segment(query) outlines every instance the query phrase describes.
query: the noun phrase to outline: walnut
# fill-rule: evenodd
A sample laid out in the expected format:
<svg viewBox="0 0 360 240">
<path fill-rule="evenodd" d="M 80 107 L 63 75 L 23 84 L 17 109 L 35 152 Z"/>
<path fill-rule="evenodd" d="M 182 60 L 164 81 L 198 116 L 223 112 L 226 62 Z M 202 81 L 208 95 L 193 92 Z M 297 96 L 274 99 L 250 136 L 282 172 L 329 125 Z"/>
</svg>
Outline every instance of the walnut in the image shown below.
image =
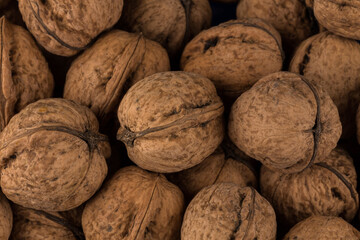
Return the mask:
<svg viewBox="0 0 360 240">
<path fill-rule="evenodd" d="M 12 230 L 13 222 L 13 214 L 10 206 L 8 201 L 4 195 L 0 191 L 0 239 L 9 239 L 10 234 Z"/>
<path fill-rule="evenodd" d="M 357 130 L 357 138 L 360 145 L 360 103 L 359 106 L 357 110 L 356 120 Z"/>
</svg>

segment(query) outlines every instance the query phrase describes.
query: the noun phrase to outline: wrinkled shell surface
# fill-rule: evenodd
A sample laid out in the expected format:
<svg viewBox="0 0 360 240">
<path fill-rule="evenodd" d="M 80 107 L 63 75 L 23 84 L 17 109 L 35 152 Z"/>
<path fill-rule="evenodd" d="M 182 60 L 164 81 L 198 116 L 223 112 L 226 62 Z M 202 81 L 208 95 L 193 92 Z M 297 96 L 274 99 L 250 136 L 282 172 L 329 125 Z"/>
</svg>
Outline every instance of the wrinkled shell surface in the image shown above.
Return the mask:
<svg viewBox="0 0 360 240">
<path fill-rule="evenodd" d="M 323 32 L 308 39 L 301 44 L 297 50 L 290 65 L 289 70 L 296 73 L 303 75 L 308 79 L 319 84 L 322 88 L 328 92 L 338 109 L 343 129 L 343 136 L 348 136 L 353 134 L 355 126 L 354 120 L 358 103 L 352 107 L 352 102 L 357 101 L 354 98 L 357 93 L 360 93 L 360 44 L 353 40 L 347 39 L 333 34 L 329 32 Z"/>
<path fill-rule="evenodd" d="M 117 138 L 125 143 L 130 159 L 142 168 L 157 172 L 176 172 L 192 167 L 200 163 L 216 149 L 223 139 L 224 131 L 222 115 L 223 111 L 223 105 L 212 82 L 208 79 L 197 74 L 182 72 L 165 72 L 152 75 L 138 82 L 130 88 L 120 103 L 118 114 L 120 125 Z"/>
<path fill-rule="evenodd" d="M 170 56 L 174 56 L 183 46 L 183 45 L 202 30 L 210 27 L 212 15 L 210 4 L 207 0 L 164 0 L 160 1 L 148 0 L 124 0 L 124 9 L 121 21 L 125 28 L 132 32 L 142 32 L 146 38 L 159 42 L 168 51 Z"/>
<path fill-rule="evenodd" d="M 275 240 L 276 236 L 276 219 L 274 211 L 270 204 L 259 194 L 253 188 L 249 187 L 242 188 L 232 183 L 220 183 L 205 188 L 200 191 L 191 202 L 186 210 L 181 231 L 181 240 L 216 240 L 220 239 L 225 240 L 255 239 L 262 240 Z"/>
<path fill-rule="evenodd" d="M 12 230 L 13 222 L 13 214 L 10 206 L 8 201 L 4 195 L 0 192 L 0 239 L 8 239 Z"/>
<path fill-rule="evenodd" d="M 123 6 L 123 0 L 102 0 L 104 1 L 90 0 L 75 1 L 69 0 L 53 0 L 49 1 L 39 0 L 19 0 L 19 8 L 25 22 L 29 30 L 39 43 L 48 51 L 54 54 L 64 56 L 71 56 L 82 50 L 99 34 L 103 31 L 113 26 L 120 18 Z"/>
<path fill-rule="evenodd" d="M 0 79 L 2 87 L 0 93 L 0 132 L 7 125 L 12 116 L 29 104 L 39 99 L 51 97 L 54 85 L 53 77 L 49 69 L 46 61 L 29 32 L 22 28 L 7 21 L 4 17 L 0 17 L 0 50 L 1 54 L 0 61 Z"/>
<path fill-rule="evenodd" d="M 287 172 L 299 172 L 315 161 L 323 160 L 336 146 L 341 134 L 341 125 L 337 109 L 328 94 L 319 87 L 312 84 L 299 75 L 286 72 L 279 72 L 267 76 L 258 81 L 251 89 L 240 96 L 232 107 L 229 119 L 228 132 L 230 138 L 240 150 L 244 151 L 247 155 L 262 162 L 265 166 Z M 316 99 L 320 100 L 318 104 Z"/>
<path fill-rule="evenodd" d="M 116 239 L 131 240 L 135 239 L 142 240 L 169 240 L 178 239 L 180 232 L 184 203 L 183 195 L 179 188 L 167 181 L 165 177 L 161 174 L 151 173 L 134 166 L 130 166 L 120 170 L 107 182 L 99 193 L 86 204 L 82 219 L 82 223 L 86 239 Z"/>
<path fill-rule="evenodd" d="M 189 42 L 185 48 L 181 58 L 181 68 L 185 71 L 197 73 L 207 77 L 212 80 L 221 95 L 227 96 L 235 98 L 248 89 L 258 80 L 268 74 L 275 72 L 280 71 L 282 66 L 282 57 L 281 38 L 277 31 L 270 25 L 260 19 L 248 19 L 244 20 L 232 20 L 201 32 L 193 40 Z"/>
<path fill-rule="evenodd" d="M 44 99 L 29 105 L 11 119 L 9 123 L 0 135 L 0 151 L 1 187 L 5 195 L 14 202 L 22 206 L 45 211 L 65 211 L 77 207 L 90 198 L 100 186 L 106 175 L 107 169 L 105 157 L 109 157 L 110 151 L 107 140 L 98 133 L 98 123 L 94 114 L 87 108 L 76 104 L 71 101 L 62 99 Z"/>
<path fill-rule="evenodd" d="M 336 34 L 344 37 L 349 38 L 360 40 L 360 1 L 355 0 L 314 0 L 314 13 L 316 18 L 319 22 L 323 26 L 330 31 Z"/>
<path fill-rule="evenodd" d="M 311 239 L 316 240 L 356 240 L 360 239 L 360 232 L 356 229 L 350 224 L 345 221 L 341 218 L 337 217 L 315 216 L 310 217 L 294 226 L 284 238 L 284 240 L 307 240 Z"/>
<path fill-rule="evenodd" d="M 351 157 L 343 150 L 335 148 L 323 162 L 316 163 L 312 166 L 299 173 L 291 174 L 283 174 L 279 172 L 273 171 L 265 167 L 262 168 L 260 180 L 261 184 L 261 191 L 264 197 L 268 199 L 277 213 L 278 222 L 290 227 L 308 217 L 314 215 L 339 216 L 350 222 L 356 215 L 359 205 L 358 194 L 356 190 L 357 184 L 357 175 Z"/>
<path fill-rule="evenodd" d="M 95 113 L 100 121 L 107 117 L 109 113 L 116 111 L 120 101 L 120 97 L 124 84 L 131 85 L 147 76 L 159 72 L 170 71 L 170 65 L 166 50 L 161 47 L 158 43 L 146 39 L 141 35 L 133 34 L 117 30 L 113 31 L 102 37 L 73 62 L 67 74 L 64 90 L 64 98 L 72 100 L 88 107 Z"/>
</svg>

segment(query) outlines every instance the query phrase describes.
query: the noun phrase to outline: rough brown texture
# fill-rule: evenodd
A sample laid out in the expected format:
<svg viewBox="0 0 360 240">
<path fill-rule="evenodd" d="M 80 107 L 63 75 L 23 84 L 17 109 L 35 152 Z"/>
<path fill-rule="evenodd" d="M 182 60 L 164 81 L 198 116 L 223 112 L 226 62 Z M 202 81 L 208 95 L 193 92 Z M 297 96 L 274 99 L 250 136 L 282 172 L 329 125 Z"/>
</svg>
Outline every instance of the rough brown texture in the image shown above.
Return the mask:
<svg viewBox="0 0 360 240">
<path fill-rule="evenodd" d="M 284 48 L 287 52 L 287 54 L 291 54 L 298 44 L 310 36 L 315 31 L 311 28 L 315 27 L 311 14 L 308 10 L 304 0 L 240 0 L 238 4 L 236 13 L 238 19 L 253 17 L 261 18 L 274 26 L 278 30 L 282 37 L 284 45 Z"/>
<path fill-rule="evenodd" d="M 180 187 L 184 194 L 186 199 L 190 200 L 203 188 L 214 184 L 227 182 L 234 183 L 241 187 L 251 186 L 255 188 L 257 187 L 257 178 L 256 173 L 251 164 L 250 158 L 235 147 L 231 146 L 229 142 L 228 144 L 223 144 L 212 154 L 199 164 L 189 169 L 167 176 L 170 180 Z"/>
<path fill-rule="evenodd" d="M 357 111 L 356 119 L 357 131 L 357 136 L 358 142 L 360 145 L 360 103 Z"/>
<path fill-rule="evenodd" d="M 285 174 L 262 167 L 260 179 L 261 188 L 261 192 L 270 202 L 276 211 L 278 222 L 286 226 L 290 227 L 308 217 L 314 215 L 335 216 L 339 216 L 350 222 L 356 215 L 359 205 L 359 200 L 357 190 L 357 178 L 356 171 L 351 158 L 344 150 L 336 148 L 330 154 L 324 161 L 315 163 L 314 165 L 299 173 L 291 174 Z"/>
<path fill-rule="evenodd" d="M 98 134 L 98 123 L 96 117 L 90 110 L 71 101 L 63 99 L 43 99 L 29 105 L 11 119 L 9 123 L 0 135 L 0 155 L 1 187 L 5 195 L 14 202 L 25 207 L 47 211 L 65 211 L 77 207 L 90 198 L 100 186 L 106 175 L 107 169 L 105 158 L 110 156 L 110 150 L 106 136 Z"/>
<path fill-rule="evenodd" d="M 120 170 L 107 182 L 99 193 L 87 203 L 83 213 L 82 222 L 85 235 L 87 240 L 97 239 L 150 240 L 169 240 L 178 239 L 180 231 L 182 216 L 184 209 L 184 202 L 183 195 L 179 188 L 167 181 L 165 177 L 161 174 L 151 173 L 134 166 L 130 166 Z"/>
<path fill-rule="evenodd" d="M 330 31 L 336 34 L 344 37 L 349 38 L 360 40 L 360 1 L 356 0 L 314 0 L 314 13 L 316 17 L 320 24 Z"/>
<path fill-rule="evenodd" d="M 103 31 L 113 26 L 119 19 L 121 15 L 123 4 L 123 0 L 105 0 L 101 1 L 95 0 L 84 0 L 80 1 L 64 0 L 19 0 L 19 9 L 28 28 L 40 45 L 41 45 L 48 51 L 54 54 L 64 56 L 71 56 L 86 48 L 89 43 L 99 34 Z"/>
<path fill-rule="evenodd" d="M 248 89 L 258 80 L 262 77 L 281 70 L 283 60 L 280 35 L 272 26 L 259 19 L 247 19 L 245 20 L 232 20 L 201 32 L 193 40 L 189 42 L 185 48 L 181 58 L 181 67 L 184 71 L 193 72 L 206 76 L 213 81 L 217 89 L 221 95 L 235 98 Z"/>
<path fill-rule="evenodd" d="M 319 84 L 322 88 L 328 92 L 338 109 L 342 124 L 343 132 L 342 137 L 348 137 L 354 134 L 356 109 L 360 100 L 358 96 L 360 92 L 360 44 L 353 40 L 347 39 L 333 34 L 329 32 L 323 32 L 312 37 L 303 42 L 298 48 L 288 70 L 303 75 L 308 79 Z"/>
<path fill-rule="evenodd" d="M 308 167 L 316 161 L 324 159 L 336 146 L 341 134 L 341 125 L 337 109 L 328 94 L 319 87 L 311 83 L 303 77 L 294 73 L 278 72 L 267 76 L 258 81 L 251 89 L 240 96 L 232 107 L 229 119 L 228 131 L 230 139 L 243 151 L 249 156 L 260 161 L 268 167 L 280 170 L 284 172 L 298 172 Z"/>
<path fill-rule="evenodd" d="M 11 208 L 8 201 L 4 195 L 0 192 L 0 239 L 8 239 L 12 230 L 13 222 L 13 216 Z"/>
<path fill-rule="evenodd" d="M 275 240 L 276 236 L 276 219 L 274 211 L 269 202 L 256 192 L 256 190 L 250 187 L 246 187 L 242 188 L 232 183 L 220 183 L 205 188 L 200 191 L 191 202 L 187 208 L 184 217 L 183 224 L 181 230 L 181 240 L 216 240 L 220 239 L 225 240 L 255 239 L 260 240 Z"/>
<path fill-rule="evenodd" d="M 223 139 L 224 131 L 222 115 L 223 111 L 223 105 L 212 82 L 208 79 L 197 74 L 182 72 L 164 72 L 152 75 L 138 82 L 132 86 L 121 101 L 118 111 L 120 126 L 117 138 L 125 143 L 130 159 L 144 169 L 159 172 L 174 172 L 183 170 L 194 166 L 202 161 L 216 149 Z"/>
<path fill-rule="evenodd" d="M 286 235 L 282 240 L 310 240 L 308 239 L 317 240 L 356 240 L 360 239 L 360 232 L 356 229 L 350 224 L 345 221 L 341 218 L 337 217 L 317 216 L 312 216 L 294 226 Z"/>
<path fill-rule="evenodd" d="M 170 71 L 170 65 L 167 53 L 158 43 L 146 39 L 141 35 L 133 34 L 118 30 L 114 30 L 99 39 L 92 47 L 88 49 L 73 62 L 67 74 L 64 90 L 64 98 L 73 100 L 90 108 L 98 118 L 101 123 L 108 117 L 109 113 L 116 111 L 120 102 L 120 96 L 125 83 L 129 87 L 138 81 L 148 76 L 158 72 Z"/>
<path fill-rule="evenodd" d="M 51 97 L 53 89 L 54 83 L 52 75 L 48 67 L 48 64 L 29 33 L 21 27 L 11 24 L 4 17 L 0 17 L 0 79 L 1 83 L 0 92 L 0 132 L 7 125 L 12 116 L 29 104 L 39 99 Z"/>
<path fill-rule="evenodd" d="M 212 15 L 210 4 L 207 0 L 164 0 L 160 1 L 150 0 L 125 0 L 123 15 L 121 19 L 122 25 L 128 30 L 132 32 L 142 32 L 147 38 L 159 42 L 168 51 L 170 56 L 173 56 L 178 53 L 185 44 L 202 30 L 210 27 Z"/>
</svg>

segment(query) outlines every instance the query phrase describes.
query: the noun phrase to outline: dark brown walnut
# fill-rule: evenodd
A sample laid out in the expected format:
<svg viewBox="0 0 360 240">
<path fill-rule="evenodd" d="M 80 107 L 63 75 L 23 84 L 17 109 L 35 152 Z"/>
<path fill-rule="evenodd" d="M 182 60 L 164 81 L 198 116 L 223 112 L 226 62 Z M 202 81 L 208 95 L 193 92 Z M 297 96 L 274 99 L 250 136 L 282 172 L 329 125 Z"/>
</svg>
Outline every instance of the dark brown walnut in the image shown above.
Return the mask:
<svg viewBox="0 0 360 240">
<path fill-rule="evenodd" d="M 280 71 L 282 67 L 283 57 L 281 43 L 281 38 L 277 31 L 270 25 L 260 19 L 247 19 L 243 20 L 232 20 L 227 22 L 203 31 L 187 44 L 181 58 L 181 67 L 184 71 L 193 72 L 206 76 L 213 81 L 220 95 L 236 99 L 240 94 L 248 89 L 258 80 L 262 77 L 274 72 Z"/>
<path fill-rule="evenodd" d="M 0 79 L 1 83 L 0 94 L 0 132 L 7 125 L 12 116 L 29 104 L 39 99 L 51 97 L 54 84 L 53 78 L 46 61 L 30 34 L 20 26 L 14 25 L 7 21 L 5 17 L 0 17 Z"/>
<path fill-rule="evenodd" d="M 356 190 L 357 184 L 357 177 L 353 161 L 349 155 L 344 150 L 336 148 L 330 154 L 327 158 L 322 161 L 316 163 L 307 169 L 299 173 L 287 174 L 271 170 L 263 166 L 261 170 L 260 182 L 261 186 L 261 192 L 270 202 L 274 208 L 277 214 L 278 223 L 288 227 L 291 227 L 297 223 L 312 215 L 339 216 L 350 222 L 355 216 L 359 207 L 359 201 L 358 194 Z"/>
<path fill-rule="evenodd" d="M 281 35 L 286 52 L 289 56 L 301 42 L 313 34 L 316 30 L 316 24 L 313 17 L 311 9 L 308 9 L 304 0 L 240 0 L 237 7 L 236 14 L 238 19 L 254 17 L 262 18 L 263 19 L 274 26 L 278 30 Z"/>
<path fill-rule="evenodd" d="M 75 1 L 69 0 L 19 0 L 19 9 L 28 28 L 40 45 L 53 54 L 64 56 L 71 56 L 86 48 L 95 37 L 105 30 L 111 28 L 120 18 L 123 6 L 123 0 L 102 0 L 104 1 L 90 0 Z"/>
<path fill-rule="evenodd" d="M 180 172 L 167 175 L 169 180 L 173 182 L 180 187 L 184 194 L 186 199 L 190 201 L 199 191 L 205 187 L 218 183 L 222 183 L 227 182 L 234 183 L 241 187 L 251 186 L 255 188 L 257 187 L 257 177 L 256 172 L 251 163 L 251 159 L 230 143 L 228 142 L 222 144 L 216 151 L 199 164 L 189 169 L 184 170 Z"/>
<path fill-rule="evenodd" d="M 94 114 L 87 108 L 65 99 L 44 99 L 31 104 L 26 107 L 12 118 L 0 136 L 0 157 L 1 187 L 5 195 L 12 201 L 22 206 L 39 210 L 50 211 L 65 211 L 79 206 L 93 195 L 101 185 L 107 173 L 105 157 L 109 157 L 110 151 L 107 137 L 98 133 L 98 123 Z"/>
<path fill-rule="evenodd" d="M 319 84 L 322 88 L 328 92 L 338 109 L 342 124 L 343 132 L 342 137 L 348 137 L 353 135 L 355 127 L 355 117 L 358 104 L 354 104 L 356 98 L 356 93 L 360 92 L 360 44 L 353 40 L 347 39 L 333 34 L 329 32 L 324 32 L 311 37 L 306 40 L 300 45 L 295 54 L 290 65 L 289 70 L 296 73 L 303 75 L 308 79 Z"/>
<path fill-rule="evenodd" d="M 330 31 L 338 35 L 348 38 L 360 40 L 360 1 L 356 0 L 314 0 L 314 13 L 316 18 L 319 22 L 323 26 Z"/>
<path fill-rule="evenodd" d="M 224 136 L 224 130 L 222 114 L 224 108 L 214 86 L 210 80 L 200 75 L 180 71 L 158 73 L 145 78 L 132 86 L 121 101 L 118 111 L 118 118 L 120 122 L 117 139 L 125 143 L 129 157 L 134 162 L 140 167 L 151 171 L 168 173 L 180 171 L 194 166 L 198 164 L 215 151 L 222 141 Z"/>
<path fill-rule="evenodd" d="M 168 240 L 179 239 L 181 225 L 184 208 L 184 200 L 183 195 L 179 188 L 167 181 L 163 175 L 155 173 L 151 173 L 134 166 L 130 166 L 119 170 L 104 186 L 99 193 L 86 204 L 82 218 L 82 225 L 87 240 L 100 239 L 147 240 Z"/>
<path fill-rule="evenodd" d="M 360 103 L 359 106 L 357 110 L 356 120 L 357 130 L 357 138 L 359 145 L 360 143 Z"/>
<path fill-rule="evenodd" d="M 345 221 L 341 218 L 337 217 L 321 216 L 312 216 L 294 226 L 286 235 L 282 240 L 310 240 L 308 239 L 317 240 L 356 240 L 360 239 L 360 232 L 350 224 Z"/>
<path fill-rule="evenodd" d="M 258 81 L 251 89 L 240 96 L 233 105 L 230 114 L 228 128 L 228 133 L 230 138 L 240 150 L 244 151 L 249 156 L 261 162 L 268 167 L 279 171 L 291 173 L 301 171 L 310 166 L 315 162 L 323 160 L 336 146 L 341 134 L 341 125 L 337 108 L 327 93 L 318 86 L 298 74 L 286 72 L 278 72 L 267 76 Z"/>
<path fill-rule="evenodd" d="M 25 239 L 50 240 L 85 240 L 81 227 L 77 226 L 70 220 L 63 217 L 60 212 L 46 212 L 23 207 L 13 204 L 14 218 L 14 224 L 10 239 L 12 240 Z"/>
<path fill-rule="evenodd" d="M 10 234 L 12 230 L 13 222 L 13 214 L 10 206 L 8 201 L 4 195 L 0 192 L 0 239 L 9 239 Z"/>
<path fill-rule="evenodd" d="M 242 188 L 236 184 L 230 183 L 219 183 L 205 188 L 200 191 L 190 203 L 186 210 L 181 231 L 181 240 L 216 240 L 220 239 L 225 240 L 257 239 L 258 240 L 276 240 L 276 217 L 273 209 L 267 200 L 257 193 L 255 189 L 250 187 L 246 187 Z"/>
<path fill-rule="evenodd" d="M 170 71 L 170 65 L 166 50 L 157 43 L 147 39 L 140 35 L 114 30 L 101 38 L 91 47 L 88 49 L 73 62 L 67 74 L 64 90 L 64 98 L 70 99 L 91 109 L 102 123 L 108 118 L 110 113 L 115 112 L 119 105 L 120 101 L 120 97 L 124 85 L 130 86 L 149 75 L 159 72 Z"/>
<path fill-rule="evenodd" d="M 124 0 L 124 10 L 121 20 L 121 26 L 131 32 L 142 32 L 145 37 L 158 42 L 166 49 L 171 57 L 172 57 L 179 53 L 185 44 L 202 30 L 210 27 L 211 23 L 212 13 L 210 5 L 207 0 L 164 0 L 160 1 L 148 0 Z"/>
</svg>

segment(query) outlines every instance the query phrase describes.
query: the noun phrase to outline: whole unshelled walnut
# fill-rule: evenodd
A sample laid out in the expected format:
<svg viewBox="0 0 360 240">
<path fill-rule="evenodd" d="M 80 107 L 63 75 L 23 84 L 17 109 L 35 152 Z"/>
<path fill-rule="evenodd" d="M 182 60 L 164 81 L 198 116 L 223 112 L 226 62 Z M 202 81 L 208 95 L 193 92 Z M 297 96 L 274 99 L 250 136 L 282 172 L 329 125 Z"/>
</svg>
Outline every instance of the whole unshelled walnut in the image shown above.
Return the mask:
<svg viewBox="0 0 360 240">
<path fill-rule="evenodd" d="M 91 41 L 98 35 L 105 30 L 111 28 L 120 18 L 123 6 L 123 0 L 84 0 L 80 1 L 64 0 L 19 0 L 19 8 L 27 27 L 36 39 L 40 45 L 53 54 L 64 56 L 71 56 L 86 48 Z"/>
<path fill-rule="evenodd" d="M 22 206 L 39 210 L 50 211 L 65 211 L 79 206 L 93 195 L 101 185 L 107 173 L 105 157 L 110 157 L 110 148 L 106 137 L 98 132 L 98 123 L 94 114 L 87 108 L 65 99 L 43 99 L 29 105 L 13 117 L 0 135 L 0 168 L 1 174 L 0 185 L 5 195 L 12 201 Z"/>
<path fill-rule="evenodd" d="M 107 182 L 104 185 L 100 192 L 86 204 L 82 218 L 82 224 L 86 239 L 91 240 L 96 240 L 100 239 L 107 240 L 116 239 L 131 240 L 135 239 L 142 240 L 170 240 L 179 239 L 182 217 L 184 209 L 184 200 L 183 195 L 179 188 L 166 180 L 162 174 L 152 173 L 131 165 L 120 170 Z"/>
<path fill-rule="evenodd" d="M 310 166 L 316 161 L 326 158 L 336 146 L 341 134 L 341 125 L 337 108 L 327 93 L 318 86 L 298 74 L 286 72 L 278 72 L 267 76 L 261 79 L 249 90 L 241 95 L 232 106 L 228 126 L 228 134 L 233 143 L 247 155 L 261 162 L 267 167 L 284 172 L 299 172 Z"/>
<path fill-rule="evenodd" d="M 13 214 L 9 203 L 5 196 L 0 191 L 0 239 L 9 239 L 10 234 L 12 230 L 13 222 Z"/>
</svg>

